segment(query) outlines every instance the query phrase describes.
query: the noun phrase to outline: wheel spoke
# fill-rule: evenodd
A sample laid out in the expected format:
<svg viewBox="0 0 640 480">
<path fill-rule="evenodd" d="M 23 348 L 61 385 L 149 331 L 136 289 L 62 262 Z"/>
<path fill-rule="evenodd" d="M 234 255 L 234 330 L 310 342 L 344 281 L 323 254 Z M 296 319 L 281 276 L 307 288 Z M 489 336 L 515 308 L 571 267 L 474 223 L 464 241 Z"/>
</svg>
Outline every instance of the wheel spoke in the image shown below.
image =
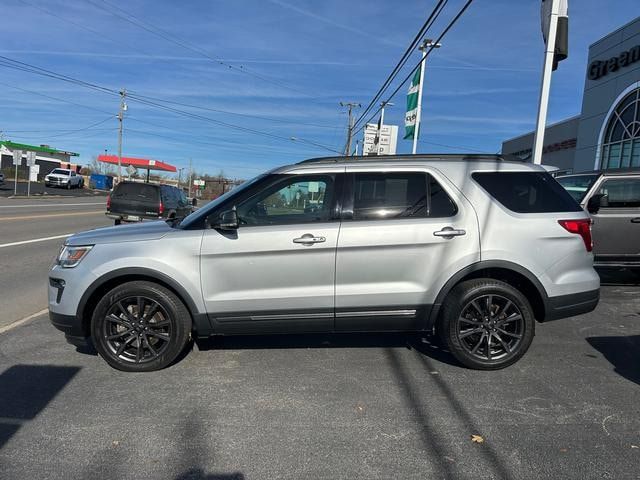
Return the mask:
<svg viewBox="0 0 640 480">
<path fill-rule="evenodd" d="M 491 344 L 492 332 L 489 332 L 487 336 L 487 359 L 490 360 L 492 359 L 491 348 Z"/>
<path fill-rule="evenodd" d="M 142 319 L 144 316 L 144 310 L 145 306 L 144 301 L 144 297 L 137 297 L 137 319 Z"/>
<path fill-rule="evenodd" d="M 475 354 L 477 350 L 480 346 L 484 340 L 485 336 L 486 338 L 486 334 L 487 333 L 483 332 L 478 342 L 473 348 L 471 351 L 472 354 Z"/>
<path fill-rule="evenodd" d="M 168 334 L 164 333 L 156 332 L 152 331 L 148 331 L 147 334 L 148 336 L 152 336 L 160 339 L 164 341 L 168 342 L 170 338 Z"/>
<path fill-rule="evenodd" d="M 125 341 L 120 344 L 116 352 L 116 355 L 121 355 L 128 344 L 136 338 L 135 335 L 131 335 L 129 338 L 125 339 Z"/>
<path fill-rule="evenodd" d="M 491 317 L 492 315 L 491 309 L 493 302 L 493 295 L 489 295 L 487 296 L 486 309 L 486 315 Z"/>
<path fill-rule="evenodd" d="M 500 343 L 504 349 L 506 353 L 510 353 L 511 351 L 511 350 L 508 344 L 502 339 L 500 335 L 494 333 L 493 335 Z"/>
<path fill-rule="evenodd" d="M 484 314 L 484 313 L 481 307 L 478 305 L 477 300 L 473 300 L 471 303 L 471 304 L 478 312 L 482 317 Z"/>
<path fill-rule="evenodd" d="M 515 338 L 522 338 L 522 335 L 509 332 L 499 327 L 497 327 L 497 330 L 501 333 L 508 336 Z"/>
<path fill-rule="evenodd" d="M 159 304 L 155 303 L 149 308 L 149 311 L 145 314 L 143 318 L 146 320 L 150 320 L 157 312 L 159 308 Z"/>
<path fill-rule="evenodd" d="M 166 319 L 156 322 L 151 322 L 147 323 L 148 326 L 152 328 L 160 328 L 166 326 L 170 324 L 170 321 Z"/>
<path fill-rule="evenodd" d="M 521 315 L 516 313 L 516 314 L 501 320 L 496 323 L 501 326 L 509 322 L 510 322 L 523 319 Z"/>
<path fill-rule="evenodd" d="M 157 356 L 157 352 L 153 347 L 150 342 L 147 335 L 143 333 L 142 337 L 148 348 L 153 356 Z"/>
<path fill-rule="evenodd" d="M 127 307 L 126 309 L 119 300 L 116 304 L 117 306 L 121 311 L 126 316 L 127 320 L 131 321 L 135 320 L 132 316 Z"/>
<path fill-rule="evenodd" d="M 131 328 L 127 330 L 112 335 L 106 336 L 107 340 L 112 340 L 123 337 L 123 336 L 128 334 L 132 332 Z"/>
<path fill-rule="evenodd" d="M 117 316 L 113 314 L 111 314 L 104 318 L 106 320 L 110 322 L 118 324 L 125 327 L 130 328 L 131 324 L 128 320 L 124 320 Z"/>
<path fill-rule="evenodd" d="M 512 303 L 509 299 L 506 304 L 501 308 L 499 308 L 495 315 L 496 317 L 504 313 L 506 316 L 506 313 L 510 307 L 511 307 Z"/>
<path fill-rule="evenodd" d="M 465 338 L 471 335 L 482 332 L 483 328 L 482 327 L 478 327 L 478 328 L 467 329 L 467 330 L 460 332 L 459 337 L 461 339 Z"/>
<path fill-rule="evenodd" d="M 136 363 L 139 363 L 143 356 L 143 352 L 142 341 L 140 337 L 138 337 L 138 343 L 136 349 Z"/>
<path fill-rule="evenodd" d="M 477 325 L 482 323 L 476 319 L 471 319 L 461 316 L 460 318 L 459 316 L 459 321 L 470 324 L 472 324 Z"/>
</svg>

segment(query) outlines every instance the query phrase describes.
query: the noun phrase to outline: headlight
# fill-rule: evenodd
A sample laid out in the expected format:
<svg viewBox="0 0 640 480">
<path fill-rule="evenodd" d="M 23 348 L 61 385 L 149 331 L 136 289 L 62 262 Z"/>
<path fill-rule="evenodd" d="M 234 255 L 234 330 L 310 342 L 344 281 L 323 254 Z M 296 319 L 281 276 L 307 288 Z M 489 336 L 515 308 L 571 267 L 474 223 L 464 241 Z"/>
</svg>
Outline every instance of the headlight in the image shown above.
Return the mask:
<svg viewBox="0 0 640 480">
<path fill-rule="evenodd" d="M 61 249 L 56 261 L 57 264 L 65 268 L 72 268 L 78 265 L 79 263 L 92 248 L 94 246 L 72 246 L 64 245 Z"/>
</svg>

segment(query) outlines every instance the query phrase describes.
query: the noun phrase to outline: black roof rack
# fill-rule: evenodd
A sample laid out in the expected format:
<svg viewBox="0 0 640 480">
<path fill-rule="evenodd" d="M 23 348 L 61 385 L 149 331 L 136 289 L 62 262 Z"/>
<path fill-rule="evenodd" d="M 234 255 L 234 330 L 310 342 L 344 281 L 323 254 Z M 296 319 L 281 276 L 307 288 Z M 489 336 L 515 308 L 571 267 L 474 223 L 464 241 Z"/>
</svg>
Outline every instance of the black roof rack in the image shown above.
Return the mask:
<svg viewBox="0 0 640 480">
<path fill-rule="evenodd" d="M 406 154 L 384 155 L 356 156 L 342 156 L 322 157 L 312 158 L 298 162 L 297 164 L 322 163 L 366 162 L 392 161 L 423 160 L 446 160 L 479 161 L 513 161 L 522 163 L 524 162 L 521 158 L 514 155 L 506 154 L 459 154 L 448 153 L 444 154 Z"/>
</svg>

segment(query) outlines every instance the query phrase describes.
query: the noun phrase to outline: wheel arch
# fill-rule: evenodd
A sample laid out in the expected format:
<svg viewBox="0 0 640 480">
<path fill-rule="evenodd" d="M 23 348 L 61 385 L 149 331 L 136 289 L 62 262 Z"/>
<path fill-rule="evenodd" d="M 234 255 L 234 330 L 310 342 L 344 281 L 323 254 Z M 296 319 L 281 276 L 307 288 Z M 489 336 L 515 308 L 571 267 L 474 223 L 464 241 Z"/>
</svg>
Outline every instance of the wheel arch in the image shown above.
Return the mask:
<svg viewBox="0 0 640 480">
<path fill-rule="evenodd" d="M 547 312 L 548 296 L 544 287 L 532 272 L 520 265 L 511 262 L 499 260 L 488 260 L 469 265 L 452 276 L 440 290 L 427 319 L 426 330 L 435 331 L 444 300 L 454 287 L 463 281 L 476 278 L 487 278 L 504 281 L 521 291 L 527 298 L 531 304 L 536 320 L 544 321 Z"/>
<path fill-rule="evenodd" d="M 209 336 L 211 332 L 211 326 L 206 314 L 200 313 L 193 298 L 181 285 L 168 275 L 154 270 L 140 267 L 127 267 L 110 272 L 100 277 L 91 284 L 84 293 L 79 302 L 76 316 L 86 337 L 90 336 L 90 324 L 93 311 L 99 300 L 110 290 L 121 284 L 132 281 L 148 281 L 162 286 L 173 292 L 184 304 L 191 315 L 193 328 L 197 336 Z"/>
</svg>

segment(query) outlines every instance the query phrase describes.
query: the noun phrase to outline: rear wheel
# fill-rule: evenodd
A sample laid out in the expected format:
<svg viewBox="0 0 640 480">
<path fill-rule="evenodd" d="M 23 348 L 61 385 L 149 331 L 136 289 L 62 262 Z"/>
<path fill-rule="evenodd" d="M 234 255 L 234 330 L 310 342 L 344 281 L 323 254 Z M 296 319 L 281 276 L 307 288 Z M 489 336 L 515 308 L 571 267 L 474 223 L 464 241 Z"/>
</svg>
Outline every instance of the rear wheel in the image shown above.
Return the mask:
<svg viewBox="0 0 640 480">
<path fill-rule="evenodd" d="M 191 319 L 188 310 L 175 294 L 162 286 L 147 281 L 136 281 L 123 284 L 110 291 L 100 300 L 93 314 L 91 325 L 92 340 L 102 358 L 110 365 L 118 370 L 142 372 L 158 370 L 170 365 L 184 349 L 190 337 L 191 327 Z"/>
<path fill-rule="evenodd" d="M 454 356 L 465 366 L 476 369 L 489 370 L 505 368 L 520 359 L 527 351 L 533 339 L 535 326 L 535 321 L 530 304 L 518 290 L 503 282 L 490 279 L 475 279 L 463 282 L 455 287 L 444 302 L 440 330 L 440 335 Z"/>
</svg>

